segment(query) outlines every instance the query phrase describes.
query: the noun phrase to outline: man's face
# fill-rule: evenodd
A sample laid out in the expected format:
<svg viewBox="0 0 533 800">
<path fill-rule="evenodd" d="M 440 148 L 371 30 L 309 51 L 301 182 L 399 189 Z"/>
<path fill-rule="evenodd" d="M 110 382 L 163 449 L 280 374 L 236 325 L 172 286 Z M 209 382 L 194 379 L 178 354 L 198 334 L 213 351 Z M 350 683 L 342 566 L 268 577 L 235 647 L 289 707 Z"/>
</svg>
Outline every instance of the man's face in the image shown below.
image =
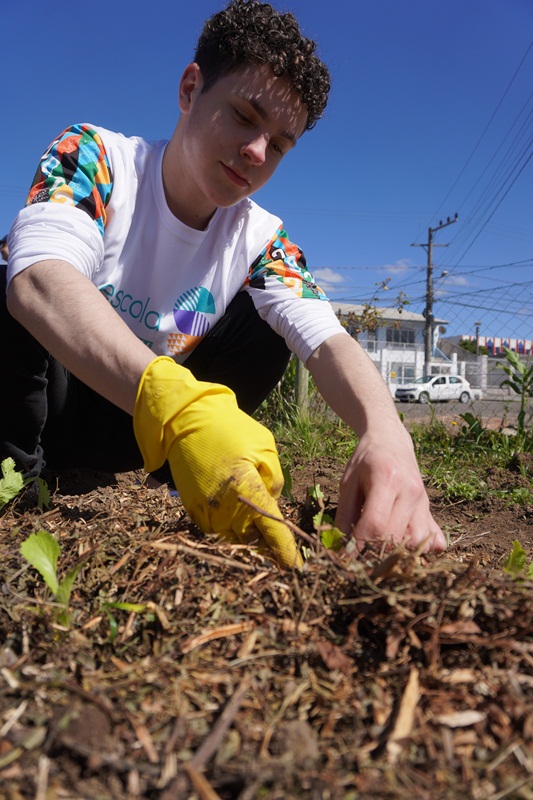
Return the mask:
<svg viewBox="0 0 533 800">
<path fill-rule="evenodd" d="M 8 254 L 9 252 L 7 242 L 3 242 L 0 246 L 0 254 L 2 259 L 6 262 L 8 261 Z"/>
<path fill-rule="evenodd" d="M 199 67 L 192 63 L 185 72 L 180 87 L 182 176 L 189 180 L 189 189 L 199 202 L 214 211 L 216 207 L 228 207 L 261 188 L 272 175 L 283 158 L 294 146 L 305 129 L 307 113 L 298 93 L 290 85 L 287 79 L 275 77 L 268 66 L 249 65 L 220 79 L 202 94 L 203 79 Z"/>
</svg>

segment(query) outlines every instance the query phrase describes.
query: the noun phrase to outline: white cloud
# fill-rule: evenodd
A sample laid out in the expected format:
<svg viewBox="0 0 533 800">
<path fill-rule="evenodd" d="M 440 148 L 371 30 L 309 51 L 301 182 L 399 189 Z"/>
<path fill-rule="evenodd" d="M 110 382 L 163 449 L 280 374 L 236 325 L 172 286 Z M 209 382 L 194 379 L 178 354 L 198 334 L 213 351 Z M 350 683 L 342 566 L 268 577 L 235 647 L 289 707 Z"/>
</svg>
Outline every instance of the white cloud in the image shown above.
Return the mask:
<svg viewBox="0 0 533 800">
<path fill-rule="evenodd" d="M 397 263 L 385 265 L 379 269 L 385 272 L 389 275 L 396 277 L 402 275 L 408 270 L 412 270 L 414 266 L 413 262 L 408 259 L 401 259 L 396 262 Z"/>
<path fill-rule="evenodd" d="M 458 275 L 456 276 L 452 274 L 451 275 L 447 275 L 438 280 L 446 284 L 446 286 L 464 287 L 470 286 L 469 280 L 464 276 Z"/>
<path fill-rule="evenodd" d="M 317 283 L 326 294 L 333 289 L 338 288 L 344 281 L 343 276 L 330 268 L 323 268 L 313 271 L 313 275 Z"/>
<path fill-rule="evenodd" d="M 465 276 L 459 275 L 456 276 L 451 274 L 439 278 L 434 284 L 434 294 L 436 298 L 449 296 L 451 294 L 450 289 L 454 288 L 461 288 L 468 287 L 471 285 L 469 281 Z"/>
</svg>

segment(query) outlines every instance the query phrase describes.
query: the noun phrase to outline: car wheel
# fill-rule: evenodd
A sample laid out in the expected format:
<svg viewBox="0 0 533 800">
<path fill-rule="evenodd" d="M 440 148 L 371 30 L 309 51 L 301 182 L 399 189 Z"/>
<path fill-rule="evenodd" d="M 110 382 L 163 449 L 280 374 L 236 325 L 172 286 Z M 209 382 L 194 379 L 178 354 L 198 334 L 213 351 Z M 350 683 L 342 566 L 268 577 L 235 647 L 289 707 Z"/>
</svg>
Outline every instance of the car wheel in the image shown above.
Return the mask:
<svg viewBox="0 0 533 800">
<path fill-rule="evenodd" d="M 428 404 L 429 402 L 429 396 L 427 392 L 421 392 L 419 396 L 418 401 L 420 404 Z"/>
<path fill-rule="evenodd" d="M 468 402 L 470 398 L 469 392 L 463 391 L 459 397 L 459 401 L 464 404 Z"/>
</svg>

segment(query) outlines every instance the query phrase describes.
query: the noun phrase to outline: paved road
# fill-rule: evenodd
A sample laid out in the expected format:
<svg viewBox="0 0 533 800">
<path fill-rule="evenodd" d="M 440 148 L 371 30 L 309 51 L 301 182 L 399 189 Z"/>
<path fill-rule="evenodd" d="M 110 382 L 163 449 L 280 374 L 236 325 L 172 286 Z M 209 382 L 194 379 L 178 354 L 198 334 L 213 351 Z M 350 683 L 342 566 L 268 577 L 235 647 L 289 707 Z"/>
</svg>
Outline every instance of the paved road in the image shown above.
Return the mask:
<svg viewBox="0 0 533 800">
<path fill-rule="evenodd" d="M 396 403 L 397 410 L 402 413 L 406 420 L 429 421 L 433 414 L 439 419 L 456 419 L 460 422 L 460 415 L 468 411 L 477 416 L 481 416 L 486 423 L 496 426 L 504 419 L 507 424 L 515 424 L 520 407 L 519 396 L 513 396 L 503 396 L 475 401 L 464 404 L 455 401 L 451 402 L 437 403 L 430 405 L 423 405 L 416 403 Z M 526 419 L 533 419 L 533 398 L 529 398 L 528 402 Z"/>
</svg>

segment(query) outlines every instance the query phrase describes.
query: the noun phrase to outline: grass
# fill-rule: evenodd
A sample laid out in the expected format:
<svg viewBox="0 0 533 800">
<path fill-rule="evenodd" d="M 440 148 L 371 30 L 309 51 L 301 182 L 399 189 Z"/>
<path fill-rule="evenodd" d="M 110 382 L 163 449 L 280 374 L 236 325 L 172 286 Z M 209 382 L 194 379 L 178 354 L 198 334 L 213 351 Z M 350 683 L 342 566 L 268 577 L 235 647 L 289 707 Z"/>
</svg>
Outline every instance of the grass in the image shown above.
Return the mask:
<svg viewBox="0 0 533 800">
<path fill-rule="evenodd" d="M 482 420 L 469 413 L 461 415 L 462 423 L 450 429 L 434 415 L 429 423 L 412 425 L 411 434 L 420 466 L 429 486 L 443 492 L 445 497 L 453 501 L 476 501 L 492 496 L 510 504 L 533 505 L 533 430 L 525 429 L 508 432 L 484 429 Z M 340 470 L 346 464 L 357 442 L 353 432 L 330 411 L 315 389 L 311 389 L 308 413 L 302 414 L 295 404 L 292 378 L 289 374 L 260 409 L 258 417 L 273 433 L 278 444 L 282 464 L 285 472 L 293 466 L 326 456 L 338 461 Z M 503 486 L 498 483 L 497 475 L 501 472 L 517 476 L 514 485 Z"/>
<path fill-rule="evenodd" d="M 293 464 L 326 456 L 346 463 L 358 442 L 354 432 L 334 414 L 323 400 L 314 386 L 311 386 L 308 412 L 303 414 L 296 404 L 294 393 L 294 379 L 290 368 L 278 386 L 261 406 L 256 415 L 259 420 L 271 430 L 278 445 L 282 467 L 289 467 Z"/>
<path fill-rule="evenodd" d="M 533 432 L 526 430 L 509 434 L 502 431 L 484 429 L 481 420 L 470 414 L 463 414 L 464 425 L 452 433 L 445 425 L 434 418 L 428 426 L 413 426 L 412 435 L 421 468 L 428 479 L 429 485 L 443 491 L 446 497 L 456 500 L 480 500 L 491 495 L 513 504 L 533 504 Z M 514 485 L 506 487 L 497 485 L 499 473 L 516 476 Z M 524 485 L 520 485 L 522 478 Z"/>
</svg>

